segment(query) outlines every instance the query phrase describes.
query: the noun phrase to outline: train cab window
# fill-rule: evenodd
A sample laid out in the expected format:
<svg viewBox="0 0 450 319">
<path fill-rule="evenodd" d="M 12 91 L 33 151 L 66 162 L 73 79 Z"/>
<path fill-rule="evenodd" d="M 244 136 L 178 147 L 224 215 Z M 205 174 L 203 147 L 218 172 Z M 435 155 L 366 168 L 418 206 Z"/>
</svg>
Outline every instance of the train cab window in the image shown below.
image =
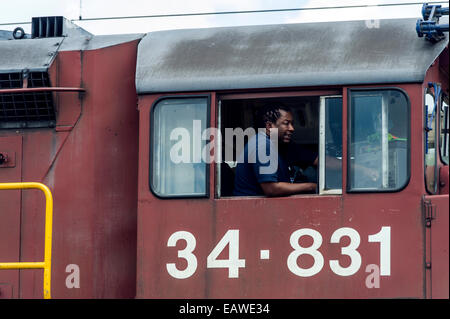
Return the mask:
<svg viewBox="0 0 450 319">
<path fill-rule="evenodd" d="M 347 187 L 349 192 L 397 191 L 405 187 L 409 179 L 410 166 L 409 153 L 409 101 L 403 91 L 391 89 L 381 90 L 350 90 L 348 156 L 348 172 Z"/>
<path fill-rule="evenodd" d="M 437 192 L 437 166 L 436 147 L 435 143 L 436 137 L 435 130 L 436 132 L 436 119 L 435 115 L 437 110 L 435 103 L 435 97 L 428 88 L 426 91 L 424 108 L 425 116 L 425 160 L 424 158 L 425 166 L 425 182 L 426 188 L 429 193 L 434 194 Z"/>
<path fill-rule="evenodd" d="M 207 163 L 200 158 L 206 141 L 201 138 L 201 133 L 207 128 L 208 102 L 208 97 L 196 97 L 194 98 L 165 98 L 156 102 L 152 109 L 151 116 L 151 137 L 150 148 L 151 152 L 150 169 L 150 187 L 154 194 L 160 197 L 208 197 L 208 185 Z"/>
<path fill-rule="evenodd" d="M 319 150 L 319 168 L 320 172 L 319 177 L 319 187 L 320 193 L 337 194 L 342 194 L 342 96 L 332 96 L 330 97 L 321 97 L 320 110 L 320 128 L 319 133 L 320 137 Z"/>
<path fill-rule="evenodd" d="M 448 96 L 441 94 L 440 113 L 440 154 L 442 162 L 448 165 L 449 161 L 449 101 Z"/>
<path fill-rule="evenodd" d="M 266 106 L 279 104 L 288 108 L 292 111 L 294 131 L 289 144 L 288 160 L 290 179 L 291 183 L 313 182 L 318 184 L 318 189 L 314 193 L 331 193 L 338 194 L 342 193 L 342 171 L 341 167 L 342 151 L 342 96 L 298 96 L 294 97 L 283 97 L 231 99 L 225 98 L 220 101 L 218 120 L 221 137 L 221 148 L 223 161 L 218 167 L 217 172 L 218 188 L 217 197 L 233 196 L 235 172 L 238 160 L 246 144 L 259 129 L 257 121 L 260 110 Z M 323 158 L 321 164 L 317 166 L 305 161 L 304 157 L 299 154 L 300 150 Z M 239 142 L 239 131 L 243 137 Z M 230 134 L 234 134 L 232 138 L 227 138 Z"/>
</svg>

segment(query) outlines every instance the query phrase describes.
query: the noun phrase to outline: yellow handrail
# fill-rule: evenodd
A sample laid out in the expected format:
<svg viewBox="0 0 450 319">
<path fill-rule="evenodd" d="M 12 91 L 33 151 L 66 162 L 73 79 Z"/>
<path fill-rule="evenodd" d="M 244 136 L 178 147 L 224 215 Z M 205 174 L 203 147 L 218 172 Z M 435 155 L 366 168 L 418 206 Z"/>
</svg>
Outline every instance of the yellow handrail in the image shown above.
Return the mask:
<svg viewBox="0 0 450 319">
<path fill-rule="evenodd" d="M 50 189 L 44 184 L 32 182 L 24 182 L 22 183 L 0 183 L 0 190 L 27 189 L 39 189 L 44 192 L 46 200 L 45 227 L 45 241 L 44 262 L 22 262 L 0 263 L 0 269 L 44 269 L 44 286 L 43 291 L 44 295 L 44 299 L 51 299 L 51 261 L 52 239 L 52 226 L 53 204 L 53 198 Z"/>
</svg>

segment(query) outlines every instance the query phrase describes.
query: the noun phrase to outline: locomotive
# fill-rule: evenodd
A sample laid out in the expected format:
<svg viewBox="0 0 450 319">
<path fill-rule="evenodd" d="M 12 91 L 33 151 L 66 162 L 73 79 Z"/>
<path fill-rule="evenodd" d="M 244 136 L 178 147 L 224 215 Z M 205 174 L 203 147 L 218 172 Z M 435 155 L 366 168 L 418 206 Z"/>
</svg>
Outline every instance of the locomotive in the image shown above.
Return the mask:
<svg viewBox="0 0 450 319">
<path fill-rule="evenodd" d="M 449 233 L 448 108 L 449 86 L 448 9 L 437 6 L 423 6 L 424 20 L 400 19 L 311 23 L 175 30 L 123 35 L 93 35 L 61 17 L 33 17 L 31 36 L 19 30 L 0 41 L 0 298 L 213 298 L 272 299 L 329 298 L 449 298 Z M 278 102 L 291 107 L 295 120 L 294 143 L 318 152 L 317 192 L 283 197 L 234 197 L 232 191 L 238 148 L 234 143 L 240 132 L 255 127 L 255 115 L 265 105 Z M 358 167 L 365 167 L 377 172 L 376 177 L 369 178 Z M 331 156 L 341 164 L 337 169 L 328 163 Z M 297 172 L 305 172 L 311 167 L 297 166 Z"/>
</svg>

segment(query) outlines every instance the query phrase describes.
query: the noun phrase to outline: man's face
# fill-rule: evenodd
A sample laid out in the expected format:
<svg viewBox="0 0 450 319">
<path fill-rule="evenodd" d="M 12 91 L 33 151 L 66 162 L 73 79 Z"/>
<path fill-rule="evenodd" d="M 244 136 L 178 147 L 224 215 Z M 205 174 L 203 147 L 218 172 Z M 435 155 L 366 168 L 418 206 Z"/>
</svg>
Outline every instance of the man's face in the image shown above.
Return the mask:
<svg viewBox="0 0 450 319">
<path fill-rule="evenodd" d="M 277 123 L 269 123 L 271 129 L 272 128 L 277 128 L 278 130 L 278 136 L 279 142 L 284 143 L 288 143 L 291 141 L 291 137 L 294 131 L 293 122 L 293 117 L 291 113 L 283 110 L 279 110 L 280 114 L 280 116 L 276 122 Z"/>
</svg>

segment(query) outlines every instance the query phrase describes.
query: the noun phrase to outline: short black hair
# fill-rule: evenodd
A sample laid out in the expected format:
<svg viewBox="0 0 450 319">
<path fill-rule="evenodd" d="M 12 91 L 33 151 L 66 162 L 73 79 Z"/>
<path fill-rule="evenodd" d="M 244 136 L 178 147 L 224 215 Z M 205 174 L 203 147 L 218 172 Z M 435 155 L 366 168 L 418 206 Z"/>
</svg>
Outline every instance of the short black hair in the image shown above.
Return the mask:
<svg viewBox="0 0 450 319">
<path fill-rule="evenodd" d="M 265 128 L 267 122 L 274 123 L 279 119 L 281 115 L 280 110 L 281 110 L 292 113 L 291 109 L 285 105 L 281 104 L 271 104 L 265 106 L 258 111 L 257 119 L 257 123 L 259 128 Z"/>
</svg>

